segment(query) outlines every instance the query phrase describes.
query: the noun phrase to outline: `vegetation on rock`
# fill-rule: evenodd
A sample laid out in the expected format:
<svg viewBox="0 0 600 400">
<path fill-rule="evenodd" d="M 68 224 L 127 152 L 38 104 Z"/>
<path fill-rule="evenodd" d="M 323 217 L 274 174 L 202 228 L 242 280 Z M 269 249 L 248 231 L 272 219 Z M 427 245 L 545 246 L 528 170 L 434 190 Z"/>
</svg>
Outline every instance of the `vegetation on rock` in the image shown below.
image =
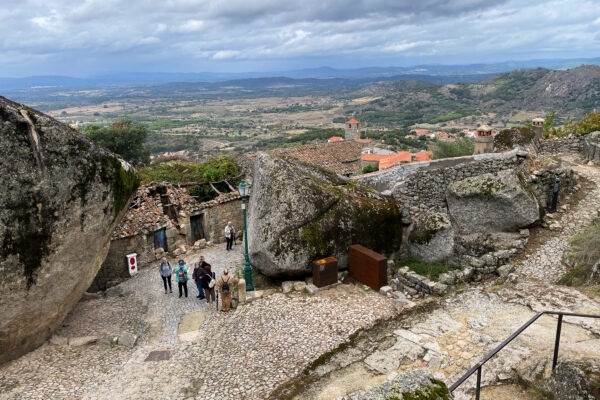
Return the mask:
<svg viewBox="0 0 600 400">
<path fill-rule="evenodd" d="M 413 271 L 432 280 L 436 281 L 442 273 L 445 273 L 459 268 L 454 265 L 442 262 L 426 262 L 410 255 L 406 255 L 395 260 L 395 265 L 401 267 L 407 266 Z"/>
</svg>

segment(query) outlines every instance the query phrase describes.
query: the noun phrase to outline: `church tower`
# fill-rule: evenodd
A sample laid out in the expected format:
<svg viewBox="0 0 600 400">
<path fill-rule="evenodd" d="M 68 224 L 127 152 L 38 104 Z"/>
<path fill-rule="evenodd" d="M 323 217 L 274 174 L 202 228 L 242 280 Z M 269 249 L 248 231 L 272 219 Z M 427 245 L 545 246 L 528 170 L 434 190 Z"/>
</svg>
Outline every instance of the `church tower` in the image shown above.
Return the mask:
<svg viewBox="0 0 600 400">
<path fill-rule="evenodd" d="M 346 122 L 345 131 L 345 139 L 346 141 L 351 140 L 355 140 L 360 139 L 360 122 L 353 118 L 350 119 L 350 120 Z"/>
</svg>

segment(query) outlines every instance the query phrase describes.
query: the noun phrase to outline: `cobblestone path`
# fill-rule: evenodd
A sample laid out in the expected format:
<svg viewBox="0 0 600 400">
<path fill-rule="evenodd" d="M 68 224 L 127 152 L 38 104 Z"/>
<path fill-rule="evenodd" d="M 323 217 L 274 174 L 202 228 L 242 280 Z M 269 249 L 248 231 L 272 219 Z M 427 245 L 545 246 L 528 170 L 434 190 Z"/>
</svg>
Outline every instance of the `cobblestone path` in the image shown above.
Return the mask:
<svg viewBox="0 0 600 400">
<path fill-rule="evenodd" d="M 233 272 L 242 263 L 244 258 L 242 245 L 234 246 L 233 251 L 226 251 L 224 244 L 205 249 L 182 257 L 189 268 L 188 273 L 190 280 L 188 284 L 188 297 L 179 297 L 177 285 L 174 274 L 172 278 L 173 293 L 164 293 L 163 284 L 158 271 L 158 263 L 140 270 L 139 274 L 131 279 L 119 285 L 119 290 L 131 293 L 148 305 L 148 317 L 150 321 L 157 321 L 160 325 L 160 335 L 156 338 L 159 345 L 172 345 L 177 343 L 177 331 L 181 316 L 192 312 L 216 309 L 215 303 L 208 305 L 205 300 L 196 299 L 198 293 L 195 283 L 191 278 L 194 262 L 198 261 L 200 255 L 204 256 L 206 261 L 211 264 L 212 270 L 218 278 L 227 267 Z M 175 266 L 177 259 L 168 260 Z"/>
<path fill-rule="evenodd" d="M 572 209 L 564 212 L 556 222 L 561 228 L 561 232 L 543 245 L 533 254 L 528 257 L 521 265 L 517 266 L 516 272 L 523 276 L 545 282 L 554 283 L 566 272 L 562 259 L 564 253 L 569 246 L 568 242 L 574 235 L 583 231 L 591 222 L 593 218 L 599 216 L 600 206 L 600 168 L 572 163 L 571 167 L 580 175 L 595 183 L 596 187 Z M 570 161 L 571 157 L 565 155 L 564 161 Z"/>
</svg>

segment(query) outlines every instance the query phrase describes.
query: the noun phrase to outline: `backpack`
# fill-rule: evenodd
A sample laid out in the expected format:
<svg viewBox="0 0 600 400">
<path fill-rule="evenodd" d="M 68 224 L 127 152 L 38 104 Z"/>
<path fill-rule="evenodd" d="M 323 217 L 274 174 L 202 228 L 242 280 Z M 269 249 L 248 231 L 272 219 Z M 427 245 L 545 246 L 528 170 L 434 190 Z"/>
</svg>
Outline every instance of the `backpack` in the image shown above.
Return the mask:
<svg viewBox="0 0 600 400">
<path fill-rule="evenodd" d="M 229 284 L 228 286 L 229 278 L 228 281 L 223 280 L 223 283 L 221 287 L 221 291 L 224 293 L 228 293 L 230 289 L 229 288 Z"/>
<path fill-rule="evenodd" d="M 181 267 L 178 271 L 178 276 L 179 280 L 177 281 L 181 282 L 185 282 L 187 281 L 187 277 L 184 269 L 182 268 Z"/>
</svg>

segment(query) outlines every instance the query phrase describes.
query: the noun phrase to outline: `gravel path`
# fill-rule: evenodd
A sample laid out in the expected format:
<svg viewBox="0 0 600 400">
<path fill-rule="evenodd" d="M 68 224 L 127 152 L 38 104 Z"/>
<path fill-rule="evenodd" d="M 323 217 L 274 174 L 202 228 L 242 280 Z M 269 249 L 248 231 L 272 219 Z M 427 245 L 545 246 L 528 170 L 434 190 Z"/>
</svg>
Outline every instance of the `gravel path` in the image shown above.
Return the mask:
<svg viewBox="0 0 600 400">
<path fill-rule="evenodd" d="M 549 283 L 554 283 L 567 272 L 565 266 L 562 262 L 563 255 L 569 246 L 569 241 L 574 235 L 583 231 L 600 212 L 600 168 L 573 163 L 571 167 L 578 173 L 596 184 L 596 188 L 589 193 L 571 210 L 561 213 L 560 218 L 555 221 L 561 229 L 560 233 L 549 240 L 517 267 L 516 272 L 525 277 Z"/>
</svg>

